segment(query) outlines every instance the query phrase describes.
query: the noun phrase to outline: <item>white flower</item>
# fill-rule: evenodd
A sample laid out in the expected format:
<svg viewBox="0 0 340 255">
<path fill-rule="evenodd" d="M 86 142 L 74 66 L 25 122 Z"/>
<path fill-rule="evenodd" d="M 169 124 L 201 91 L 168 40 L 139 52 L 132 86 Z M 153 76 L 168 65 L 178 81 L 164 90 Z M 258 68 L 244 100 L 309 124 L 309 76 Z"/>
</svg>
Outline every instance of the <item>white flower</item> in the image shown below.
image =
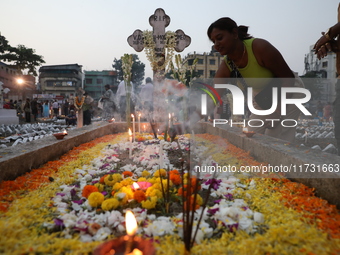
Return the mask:
<svg viewBox="0 0 340 255">
<path fill-rule="evenodd" d="M 264 218 L 263 214 L 258 212 L 254 212 L 254 221 L 261 224 L 264 223 Z"/>
<path fill-rule="evenodd" d="M 157 217 L 159 218 L 151 223 L 150 222 L 146 228 L 144 228 L 145 233 L 149 236 L 162 236 L 167 234 L 172 235 L 175 228 L 175 226 L 174 224 L 169 218 L 165 217 Z"/>
</svg>

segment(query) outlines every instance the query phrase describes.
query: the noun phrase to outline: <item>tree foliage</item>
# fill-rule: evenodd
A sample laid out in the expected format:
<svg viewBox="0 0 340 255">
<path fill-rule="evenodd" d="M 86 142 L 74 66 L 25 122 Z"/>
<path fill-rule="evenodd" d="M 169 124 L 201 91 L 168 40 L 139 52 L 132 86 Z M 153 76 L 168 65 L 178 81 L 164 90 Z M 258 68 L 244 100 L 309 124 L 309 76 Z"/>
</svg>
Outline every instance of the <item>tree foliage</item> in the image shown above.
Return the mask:
<svg viewBox="0 0 340 255">
<path fill-rule="evenodd" d="M 40 66 L 41 64 L 45 63 L 42 56 L 35 54 L 35 50 L 31 48 L 27 48 L 27 47 L 23 45 L 19 45 L 16 47 L 12 47 L 8 42 L 5 37 L 0 34 L 0 61 L 4 61 L 8 63 L 11 67 L 17 69 L 18 72 L 22 74 L 25 69 L 28 74 L 32 74 L 33 76 L 37 76 L 36 67 Z"/>
<path fill-rule="evenodd" d="M 142 84 L 144 79 L 145 73 L 145 64 L 140 61 L 138 55 L 134 54 L 131 55 L 133 55 L 133 59 L 132 70 L 131 69 L 132 75 L 131 80 L 135 86 L 138 86 Z M 116 71 L 118 80 L 122 81 L 123 79 L 122 61 L 123 60 L 114 58 L 113 64 L 112 66 Z"/>
</svg>

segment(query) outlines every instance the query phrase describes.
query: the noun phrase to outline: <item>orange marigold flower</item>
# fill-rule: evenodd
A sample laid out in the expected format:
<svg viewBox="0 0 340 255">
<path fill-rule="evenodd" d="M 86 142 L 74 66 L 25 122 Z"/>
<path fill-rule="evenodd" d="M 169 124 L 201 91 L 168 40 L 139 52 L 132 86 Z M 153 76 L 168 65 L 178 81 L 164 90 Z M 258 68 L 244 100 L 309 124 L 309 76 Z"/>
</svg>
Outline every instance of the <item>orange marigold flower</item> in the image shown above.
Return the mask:
<svg viewBox="0 0 340 255">
<path fill-rule="evenodd" d="M 91 185 L 87 185 L 83 188 L 82 195 L 83 197 L 88 198 L 91 193 L 94 192 L 98 192 L 98 188 L 95 186 Z"/>
<path fill-rule="evenodd" d="M 101 184 L 105 184 L 105 181 L 104 180 L 107 175 L 107 174 L 103 176 L 102 176 L 99 181 Z"/>
<path fill-rule="evenodd" d="M 124 178 L 128 176 L 131 176 L 129 177 L 133 176 L 133 173 L 131 171 L 124 171 L 123 174 Z"/>
<path fill-rule="evenodd" d="M 170 174 L 170 179 L 173 183 L 175 185 L 180 185 L 181 183 L 181 178 L 179 174 Z"/>
<path fill-rule="evenodd" d="M 146 200 L 146 196 L 144 192 L 142 190 L 138 190 L 134 192 L 134 198 L 138 203 L 142 203 L 141 202 Z"/>
</svg>

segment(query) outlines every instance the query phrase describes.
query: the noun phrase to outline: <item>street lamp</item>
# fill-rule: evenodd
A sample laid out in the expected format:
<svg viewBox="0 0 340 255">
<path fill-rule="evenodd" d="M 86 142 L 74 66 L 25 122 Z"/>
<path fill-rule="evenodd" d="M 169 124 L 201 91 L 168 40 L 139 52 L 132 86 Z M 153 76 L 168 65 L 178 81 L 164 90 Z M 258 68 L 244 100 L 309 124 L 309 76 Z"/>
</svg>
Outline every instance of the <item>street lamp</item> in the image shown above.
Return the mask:
<svg viewBox="0 0 340 255">
<path fill-rule="evenodd" d="M 25 100 L 25 88 L 21 86 L 25 84 L 25 80 L 22 78 L 17 78 L 16 81 L 19 86 L 20 86 L 21 96 L 22 100 Z"/>
</svg>

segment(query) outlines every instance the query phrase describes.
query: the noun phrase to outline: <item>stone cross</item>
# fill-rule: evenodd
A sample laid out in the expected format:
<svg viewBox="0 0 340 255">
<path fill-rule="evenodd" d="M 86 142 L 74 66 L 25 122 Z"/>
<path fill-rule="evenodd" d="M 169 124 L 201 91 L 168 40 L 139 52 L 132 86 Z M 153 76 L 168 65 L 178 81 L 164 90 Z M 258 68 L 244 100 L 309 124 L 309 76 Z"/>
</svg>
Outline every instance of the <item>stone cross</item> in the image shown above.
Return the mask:
<svg viewBox="0 0 340 255">
<path fill-rule="evenodd" d="M 170 16 L 166 15 L 163 9 L 159 8 L 155 10 L 154 14 L 149 17 L 149 23 L 153 28 L 153 36 L 155 43 L 155 53 L 161 56 L 163 53 L 164 46 L 166 42 L 165 40 L 166 36 L 165 28 L 170 24 Z M 136 29 L 133 34 L 129 36 L 127 40 L 130 46 L 134 48 L 137 52 L 141 52 L 144 48 L 144 42 L 143 33 L 140 29 Z M 191 42 L 191 38 L 182 31 L 183 30 L 178 29 L 175 33 L 176 37 L 176 44 L 175 51 L 182 52 L 185 48 L 189 46 Z"/>
</svg>

